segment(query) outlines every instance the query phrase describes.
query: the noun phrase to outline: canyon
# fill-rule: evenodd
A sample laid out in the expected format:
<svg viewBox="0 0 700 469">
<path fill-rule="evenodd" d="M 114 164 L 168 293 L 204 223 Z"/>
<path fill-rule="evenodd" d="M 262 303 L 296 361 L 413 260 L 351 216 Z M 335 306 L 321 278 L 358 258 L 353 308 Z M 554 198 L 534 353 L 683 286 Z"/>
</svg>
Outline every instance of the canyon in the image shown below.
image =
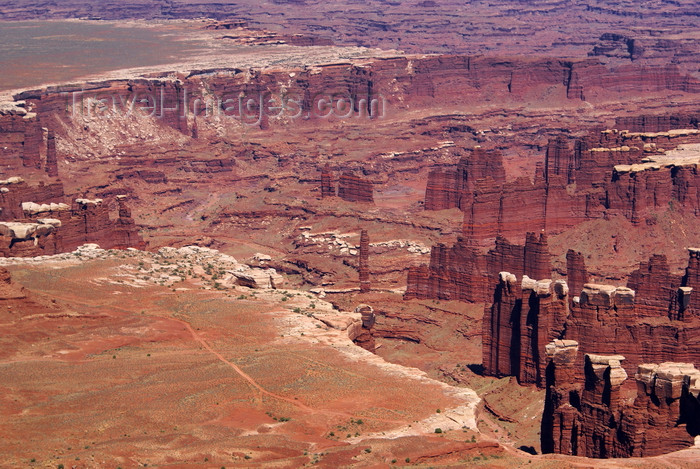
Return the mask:
<svg viewBox="0 0 700 469">
<path fill-rule="evenodd" d="M 122 2 L 41 4 L 0 2 L 0 21 L 58 19 L 148 30 L 192 45 L 191 54 L 135 68 L 86 69 L 67 81 L 47 69 L 43 85 L 0 91 L 0 320 L 3 397 L 0 452 L 11 466 L 103 466 L 264 467 L 444 466 L 693 467 L 698 458 L 700 363 L 700 118 L 696 7 L 691 1 L 659 2 L 655 8 L 632 2 L 363 2 Z"/>
</svg>

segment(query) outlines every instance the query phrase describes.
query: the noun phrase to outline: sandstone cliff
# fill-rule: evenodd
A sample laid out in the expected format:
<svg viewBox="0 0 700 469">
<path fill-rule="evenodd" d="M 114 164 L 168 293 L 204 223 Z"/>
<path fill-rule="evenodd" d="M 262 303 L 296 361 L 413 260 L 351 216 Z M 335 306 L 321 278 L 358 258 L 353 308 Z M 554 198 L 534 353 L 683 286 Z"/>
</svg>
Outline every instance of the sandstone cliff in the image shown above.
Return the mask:
<svg viewBox="0 0 700 469">
<path fill-rule="evenodd" d="M 700 372 L 690 363 L 665 362 L 660 364 L 640 364 L 634 376 L 637 387 L 637 394 L 633 401 L 627 400 L 621 389 L 628 377 L 621 364 L 626 358 L 621 355 L 609 355 L 585 354 L 584 377 L 576 380 L 576 356 L 579 348 L 577 342 L 556 340 L 547 345 L 547 391 L 542 423 L 541 439 L 543 451 L 597 458 L 654 456 L 692 446 L 699 431 L 700 411 Z"/>
<path fill-rule="evenodd" d="M 642 363 L 673 361 L 700 363 L 700 343 L 698 339 L 700 319 L 695 308 L 697 285 L 698 249 L 689 249 L 690 256 L 686 274 L 683 278 L 669 274 L 664 256 L 654 256 L 631 275 L 629 287 L 586 283 L 577 296 L 569 296 L 569 287 L 561 281 L 553 282 L 549 279 L 535 281 L 524 275 L 519 283 L 516 276 L 502 271 L 495 291 L 493 304 L 486 309 L 483 325 L 482 348 L 485 373 L 495 376 L 516 376 L 521 384 L 544 385 L 545 365 L 543 354 L 545 344 L 554 339 L 576 340 L 583 349 L 606 354 L 620 354 L 626 357 L 624 367 L 630 375 Z M 579 373 L 584 364 L 576 363 L 575 373 Z"/>
</svg>

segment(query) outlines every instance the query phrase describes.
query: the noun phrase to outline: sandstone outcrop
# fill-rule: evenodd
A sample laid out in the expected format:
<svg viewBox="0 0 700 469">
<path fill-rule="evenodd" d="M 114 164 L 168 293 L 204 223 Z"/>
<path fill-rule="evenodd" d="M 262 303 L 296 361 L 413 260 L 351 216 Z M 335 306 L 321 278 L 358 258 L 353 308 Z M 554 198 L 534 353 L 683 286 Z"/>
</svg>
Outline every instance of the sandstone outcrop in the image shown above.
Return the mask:
<svg viewBox="0 0 700 469">
<path fill-rule="evenodd" d="M 25 124 L 22 154 L 23 166 L 38 169 L 41 169 L 41 163 L 40 148 L 43 143 L 43 131 L 36 115 L 37 114 L 25 116 Z"/>
<path fill-rule="evenodd" d="M 665 362 L 660 364 L 640 364 L 635 375 L 637 395 L 633 402 L 626 399 L 621 389 L 628 377 L 621 364 L 626 358 L 620 355 L 585 354 L 584 379 L 577 379 L 574 370 L 578 348 L 578 342 L 557 340 L 547 345 L 547 391 L 541 431 L 542 450 L 546 453 L 556 453 L 597 458 L 654 456 L 692 446 L 699 430 L 697 422 L 700 418 L 700 372 L 690 363 Z"/>
<path fill-rule="evenodd" d="M 369 236 L 367 230 L 361 230 L 359 252 L 359 275 L 360 293 L 366 293 L 370 291 L 371 284 L 369 278 Z"/>
<path fill-rule="evenodd" d="M 507 272 L 500 272 L 500 279 L 494 298 L 494 306 L 484 312 L 482 342 L 484 372 L 493 376 L 516 376 L 520 384 L 533 384 L 544 385 L 545 358 L 543 354 L 545 345 L 562 334 L 565 321 L 568 315 L 568 286 L 562 281 L 543 280 L 536 281 L 524 275 L 519 285 L 515 275 Z"/>
<path fill-rule="evenodd" d="M 326 164 L 321 171 L 321 184 L 320 188 L 321 192 L 321 197 L 324 198 L 328 197 L 332 197 L 336 195 L 336 191 L 334 187 L 333 180 L 333 175 L 328 164 Z"/>
<path fill-rule="evenodd" d="M 569 287 L 572 292 L 580 292 L 585 284 L 588 283 L 588 273 L 586 267 L 584 258 L 581 252 L 577 252 L 573 250 L 569 249 L 566 255 L 566 263 L 567 275 L 566 280 Z"/>
<path fill-rule="evenodd" d="M 144 248 L 145 244 L 139 234 L 124 197 L 117 197 L 118 209 L 118 218 L 112 220 L 107 204 L 101 199 L 90 199 L 78 198 L 70 205 L 61 201 L 65 199 L 62 184 L 30 186 L 20 178 L 10 178 L 0 182 L 0 218 L 5 228 L 0 235 L 0 254 L 5 257 L 28 257 L 42 255 L 50 255 L 73 250 L 79 246 L 88 243 L 97 243 L 106 249 L 115 248 L 124 249 L 129 247 Z"/>
<path fill-rule="evenodd" d="M 697 335 L 700 331 L 700 319 L 693 308 L 697 281 L 697 250 L 691 248 L 689 264 L 684 277 L 670 275 L 664 256 L 654 256 L 630 276 L 630 287 L 586 283 L 579 292 L 570 292 L 564 282 L 547 280 L 535 281 L 526 276 L 520 277 L 502 272 L 495 291 L 493 304 L 487 308 L 484 317 L 482 343 L 484 369 L 487 374 L 498 376 L 516 376 L 521 384 L 544 385 L 545 364 L 540 356 L 546 343 L 556 339 L 575 340 L 584 350 L 595 350 L 601 353 L 624 355 L 627 359 L 623 365 L 631 375 L 641 363 L 672 361 L 700 363 L 700 343 Z M 576 370 L 582 370 L 583 363 L 576 363 Z"/>
<path fill-rule="evenodd" d="M 46 174 L 50 177 L 54 178 L 58 177 L 58 171 L 56 150 L 55 135 L 53 131 L 48 132 L 47 142 L 46 165 Z"/>
<path fill-rule="evenodd" d="M 484 255 L 471 242 L 461 236 L 451 248 L 441 244 L 432 247 L 430 265 L 414 266 L 409 269 L 405 299 L 419 298 L 423 299 L 430 298 L 459 300 L 473 302 L 484 302 L 492 299 L 489 284 L 497 280 L 500 272 L 507 271 L 519 276 L 527 275 L 533 278 L 549 278 L 551 274 L 550 255 L 548 249 L 546 234 L 527 233 L 524 245 L 514 245 L 503 237 L 497 237 L 495 246 Z"/>
<path fill-rule="evenodd" d="M 365 179 L 350 171 L 346 171 L 339 177 L 338 189 L 337 193 L 340 198 L 346 201 L 353 202 L 357 202 L 374 203 L 372 182 Z"/>
<path fill-rule="evenodd" d="M 364 304 L 360 304 L 355 309 L 355 313 L 360 313 L 361 315 L 362 326 L 355 337 L 353 338 L 353 342 L 359 346 L 373 353 L 375 352 L 376 345 L 374 336 L 371 334 L 375 323 L 375 314 L 374 310 L 371 306 Z"/>
<path fill-rule="evenodd" d="M 486 244 L 499 235 L 512 239 L 534 230 L 545 230 L 550 233 L 557 233 L 588 220 L 619 214 L 639 224 L 670 208 L 697 217 L 700 213 L 698 162 L 700 155 L 697 146 L 700 136 L 695 117 L 668 117 L 648 126 L 643 119 L 637 127 L 665 128 L 664 123 L 694 125 L 696 127 L 667 129 L 659 132 L 638 132 L 607 130 L 571 141 L 562 136 L 550 139 L 545 152 L 543 166 L 536 167 L 533 180 L 523 176 L 506 182 L 501 153 L 476 148 L 469 154 L 460 158 L 455 167 L 435 169 L 428 174 L 424 206 L 428 210 L 459 208 L 464 212 L 463 234 L 476 241 Z M 677 148 L 661 153 L 662 148 Z"/>
<path fill-rule="evenodd" d="M 283 283 L 283 277 L 273 269 L 246 268 L 244 267 L 237 270 L 232 270 L 227 272 L 233 280 L 233 281 L 229 283 L 255 289 L 275 289 Z"/>
<path fill-rule="evenodd" d="M 486 150 L 477 146 L 473 150 L 465 152 L 460 158 L 455 168 L 433 170 L 429 172 L 427 182 L 424 206 L 426 210 L 439 210 L 453 208 L 465 208 L 471 199 L 478 180 L 483 180 L 490 177 L 495 185 L 505 183 L 505 170 L 503 166 L 503 158 L 500 152 L 496 150 Z"/>
</svg>

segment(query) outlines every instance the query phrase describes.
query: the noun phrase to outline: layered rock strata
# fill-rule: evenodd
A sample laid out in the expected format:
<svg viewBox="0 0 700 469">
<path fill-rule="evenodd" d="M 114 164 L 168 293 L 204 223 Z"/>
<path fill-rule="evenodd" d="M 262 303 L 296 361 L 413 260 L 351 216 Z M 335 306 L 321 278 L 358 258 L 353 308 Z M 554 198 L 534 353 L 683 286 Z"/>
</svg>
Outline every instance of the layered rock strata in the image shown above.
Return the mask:
<svg viewBox="0 0 700 469">
<path fill-rule="evenodd" d="M 355 309 L 355 313 L 360 313 L 362 323 L 360 329 L 356 331 L 356 335 L 352 339 L 355 344 L 373 353 L 375 352 L 376 345 L 374 336 L 372 334 L 375 322 L 375 314 L 374 310 L 371 306 L 364 304 L 360 304 Z"/>
<path fill-rule="evenodd" d="M 637 390 L 634 401 L 626 399 L 621 390 L 629 376 L 621 365 L 625 356 L 586 354 L 582 380 L 574 370 L 577 363 L 578 342 L 557 340 L 546 346 L 547 362 L 546 379 L 547 387 L 541 432 L 542 451 L 546 453 L 556 453 L 597 458 L 654 456 L 693 446 L 695 436 L 700 430 L 700 372 L 690 363 L 665 362 L 660 364 L 640 364 L 634 376 Z"/>
<path fill-rule="evenodd" d="M 108 205 L 101 199 L 76 198 L 71 205 L 63 202 L 66 198 L 61 184 L 30 186 L 20 178 L 11 178 L 0 182 L 0 246 L 0 255 L 7 257 L 29 257 L 41 255 L 50 255 L 73 250 L 82 244 L 95 243 L 106 249 L 115 248 L 125 249 L 129 247 L 144 248 L 145 244 L 139 233 L 126 202 L 126 196 L 117 196 L 118 218 L 111 219 Z"/>
<path fill-rule="evenodd" d="M 485 373 L 495 376 L 516 376 L 521 384 L 544 385 L 545 364 L 541 355 L 544 345 L 554 339 L 575 340 L 585 349 L 607 354 L 620 354 L 627 357 L 624 366 L 631 375 L 641 363 L 672 361 L 700 363 L 700 318 L 696 309 L 698 282 L 698 249 L 689 249 L 689 263 L 684 277 L 670 275 L 663 256 L 654 256 L 631 275 L 630 284 L 639 290 L 626 287 L 585 283 L 577 296 L 570 297 L 566 284 L 561 281 L 553 282 L 548 279 L 535 281 L 525 275 L 520 282 L 517 276 L 502 271 L 495 291 L 493 304 L 486 308 L 483 325 L 482 348 Z M 582 369 L 583 363 L 577 363 L 576 370 Z"/>
<path fill-rule="evenodd" d="M 358 202 L 373 203 L 373 186 L 371 182 L 359 176 L 353 172 L 347 171 L 339 177 L 338 189 L 337 193 L 340 198 L 346 201 L 353 202 Z"/>
<path fill-rule="evenodd" d="M 474 240 L 487 243 L 499 235 L 514 239 L 532 230 L 545 230 L 550 233 L 557 233 L 587 220 L 621 214 L 637 225 L 670 208 L 695 217 L 700 216 L 700 176 L 698 172 L 700 152 L 700 129 L 691 128 L 652 132 L 636 132 L 608 130 L 571 142 L 563 137 L 551 139 L 546 149 L 543 165 L 536 168 L 533 179 L 522 177 L 506 182 L 500 152 L 477 149 L 459 159 L 456 167 L 435 169 L 428 174 L 424 207 L 428 210 L 459 208 L 464 212 L 463 233 Z M 691 119 L 669 119 L 669 124 Z M 663 150 L 670 147 L 676 150 Z"/>
<path fill-rule="evenodd" d="M 361 230 L 359 252 L 359 278 L 360 292 L 365 293 L 369 292 L 371 286 L 369 278 L 369 236 L 367 230 Z"/>
<path fill-rule="evenodd" d="M 524 246 L 512 244 L 503 237 L 497 237 L 494 247 L 485 255 L 470 241 L 462 237 L 450 248 L 441 243 L 433 247 L 429 265 L 414 266 L 409 269 L 405 299 L 418 298 L 422 299 L 431 298 L 477 302 L 489 301 L 492 297 L 491 286 L 498 278 L 499 272 L 508 271 L 518 276 L 527 275 L 532 278 L 549 278 L 551 274 L 551 263 L 546 234 L 527 233 Z"/>
</svg>

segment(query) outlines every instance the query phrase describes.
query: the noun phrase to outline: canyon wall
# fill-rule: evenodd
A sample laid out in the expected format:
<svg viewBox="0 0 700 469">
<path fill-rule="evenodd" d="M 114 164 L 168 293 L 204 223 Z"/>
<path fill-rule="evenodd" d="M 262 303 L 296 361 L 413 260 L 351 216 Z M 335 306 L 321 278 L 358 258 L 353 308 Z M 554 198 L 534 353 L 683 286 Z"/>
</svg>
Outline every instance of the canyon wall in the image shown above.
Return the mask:
<svg viewBox="0 0 700 469">
<path fill-rule="evenodd" d="M 48 185 L 40 184 L 36 186 L 29 185 L 22 178 L 14 177 L 0 182 L 0 255 L 7 257 L 28 257 L 42 255 L 50 255 L 73 250 L 84 243 L 95 243 L 106 249 L 134 247 L 141 248 L 145 246 L 126 203 L 126 196 L 117 196 L 118 214 L 116 219 L 110 218 L 110 208 L 102 199 L 89 199 L 77 198 L 70 204 L 65 202 L 70 198 L 65 196 L 62 184 L 56 183 Z"/>
<path fill-rule="evenodd" d="M 639 364 L 669 361 L 700 363 L 700 315 L 697 308 L 699 249 L 690 249 L 688 266 L 683 277 L 670 274 L 664 256 L 653 256 L 631 275 L 628 287 L 585 283 L 577 296 L 570 297 L 568 286 L 562 281 L 553 282 L 548 279 L 536 281 L 524 275 L 519 283 L 516 276 L 502 271 L 494 295 L 494 303 L 486 308 L 483 325 L 482 345 L 484 370 L 487 374 L 495 376 L 516 376 L 520 384 L 533 384 L 544 387 L 545 366 L 544 345 L 555 339 L 577 341 L 582 348 L 606 354 L 620 354 L 626 357 L 624 366 L 631 375 Z M 577 370 L 583 369 L 583 363 L 577 363 Z"/>
<path fill-rule="evenodd" d="M 513 240 L 532 230 L 545 230 L 549 233 L 557 233 L 588 220 L 621 214 L 634 223 L 639 224 L 670 208 L 695 217 L 700 216 L 700 176 L 698 172 L 698 159 L 694 144 L 700 142 L 700 131 L 695 127 L 649 132 L 606 130 L 571 142 L 562 136 L 550 140 L 546 148 L 543 165 L 536 168 L 533 180 L 523 177 L 506 182 L 501 153 L 477 148 L 461 157 L 455 168 L 440 168 L 429 172 L 424 207 L 428 210 L 459 208 L 464 212 L 463 233 L 471 239 L 484 243 L 491 242 L 498 234 Z M 696 117 L 678 116 L 655 120 L 642 118 L 635 128 L 661 128 L 665 125 L 684 124 L 697 126 Z"/>
<path fill-rule="evenodd" d="M 511 271 L 521 276 L 528 275 L 537 278 L 546 278 L 551 276 L 550 256 L 547 245 L 547 238 L 545 234 L 527 233 L 524 245 L 514 245 L 502 237 L 498 237 L 493 248 L 484 254 L 469 240 L 461 236 L 451 248 L 441 243 L 431 249 L 431 257 L 429 265 L 413 266 L 409 269 L 407 287 L 404 298 L 409 299 L 417 298 L 421 299 L 434 298 L 446 300 L 459 300 L 473 302 L 487 302 L 492 298 L 491 286 L 501 271 Z"/>
<path fill-rule="evenodd" d="M 579 379 L 577 354 L 579 346 L 577 342 L 556 340 L 546 346 L 547 362 L 546 376 L 547 386 L 541 429 L 542 452 L 598 458 L 655 456 L 693 446 L 695 436 L 700 432 L 700 372 L 690 363 L 665 362 L 660 364 L 640 364 L 635 372 L 636 397 L 628 399 L 623 388 L 629 374 L 620 366 L 626 359 L 621 355 L 599 355 L 589 353 L 585 355 L 583 377 Z"/>
</svg>

